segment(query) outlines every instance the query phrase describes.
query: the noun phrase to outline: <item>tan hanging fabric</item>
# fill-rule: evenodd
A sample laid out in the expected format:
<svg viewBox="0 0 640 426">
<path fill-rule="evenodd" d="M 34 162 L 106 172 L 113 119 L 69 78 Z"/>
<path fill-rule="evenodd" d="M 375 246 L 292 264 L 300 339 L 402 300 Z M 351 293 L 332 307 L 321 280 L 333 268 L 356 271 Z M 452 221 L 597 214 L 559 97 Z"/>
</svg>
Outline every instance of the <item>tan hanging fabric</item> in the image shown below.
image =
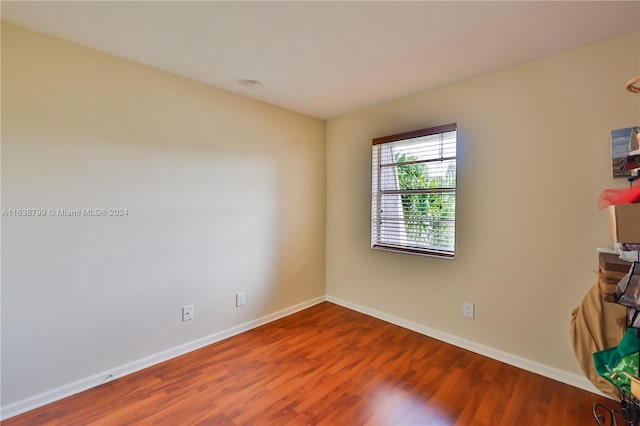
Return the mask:
<svg viewBox="0 0 640 426">
<path fill-rule="evenodd" d="M 586 294 L 580 306 L 572 312 L 571 325 L 571 332 L 574 350 L 581 368 L 588 379 L 602 392 L 618 400 L 618 390 L 610 383 L 598 375 L 593 362 L 593 353 L 617 346 L 622 338 L 626 324 L 626 308 L 616 303 L 608 303 L 603 301 L 596 283 Z"/>
</svg>

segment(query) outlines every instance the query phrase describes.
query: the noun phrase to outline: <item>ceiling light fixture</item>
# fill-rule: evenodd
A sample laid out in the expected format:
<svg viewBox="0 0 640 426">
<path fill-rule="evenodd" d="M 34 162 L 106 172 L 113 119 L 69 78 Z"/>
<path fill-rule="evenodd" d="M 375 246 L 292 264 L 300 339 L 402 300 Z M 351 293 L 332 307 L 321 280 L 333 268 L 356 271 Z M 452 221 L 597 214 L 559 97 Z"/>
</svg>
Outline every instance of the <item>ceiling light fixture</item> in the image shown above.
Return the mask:
<svg viewBox="0 0 640 426">
<path fill-rule="evenodd" d="M 240 79 L 242 80 L 238 80 L 238 83 L 248 88 L 253 89 L 257 89 L 255 90 L 262 88 L 262 84 L 260 81 L 247 79 Z"/>
</svg>

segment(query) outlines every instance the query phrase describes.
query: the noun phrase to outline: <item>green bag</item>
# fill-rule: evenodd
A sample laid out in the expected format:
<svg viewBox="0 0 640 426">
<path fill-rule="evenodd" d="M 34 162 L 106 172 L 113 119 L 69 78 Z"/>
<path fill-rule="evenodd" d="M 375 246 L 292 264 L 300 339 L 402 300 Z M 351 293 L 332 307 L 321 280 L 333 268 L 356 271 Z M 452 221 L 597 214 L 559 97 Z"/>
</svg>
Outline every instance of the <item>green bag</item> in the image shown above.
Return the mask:
<svg viewBox="0 0 640 426">
<path fill-rule="evenodd" d="M 612 383 L 623 391 L 630 394 L 630 384 L 631 380 L 624 373 L 628 373 L 637 377 L 639 368 L 639 360 L 640 340 L 637 335 L 637 328 L 628 328 L 620 344 L 616 347 L 607 349 L 593 354 L 594 363 L 597 373 Z"/>
</svg>

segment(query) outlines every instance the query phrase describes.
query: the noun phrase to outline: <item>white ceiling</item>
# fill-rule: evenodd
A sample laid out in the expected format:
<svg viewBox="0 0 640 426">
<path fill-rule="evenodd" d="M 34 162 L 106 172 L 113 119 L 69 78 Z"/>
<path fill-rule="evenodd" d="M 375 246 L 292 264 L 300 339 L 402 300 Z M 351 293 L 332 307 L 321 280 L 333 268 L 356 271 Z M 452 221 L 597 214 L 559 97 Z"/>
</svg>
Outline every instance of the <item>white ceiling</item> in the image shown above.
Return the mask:
<svg viewBox="0 0 640 426">
<path fill-rule="evenodd" d="M 432 88 L 455 82 L 640 29 L 640 1 L 617 2 L 477 2 L 456 1 L 434 2 L 303 1 L 297 2 L 142 1 L 136 2 L 114 1 L 27 2 L 1 1 L 2 19 L 32 29 L 311 116 L 326 119 Z M 239 79 L 254 79 L 262 82 L 262 89 L 252 89 L 238 84 Z"/>
</svg>

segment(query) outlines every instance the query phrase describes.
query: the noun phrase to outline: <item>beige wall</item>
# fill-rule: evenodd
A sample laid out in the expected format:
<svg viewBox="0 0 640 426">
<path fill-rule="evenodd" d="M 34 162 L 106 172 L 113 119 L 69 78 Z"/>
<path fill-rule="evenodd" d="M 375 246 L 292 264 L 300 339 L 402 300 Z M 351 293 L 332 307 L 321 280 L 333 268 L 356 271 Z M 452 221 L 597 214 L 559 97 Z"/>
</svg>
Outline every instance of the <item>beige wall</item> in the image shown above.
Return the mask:
<svg viewBox="0 0 640 426">
<path fill-rule="evenodd" d="M 2 23 L 2 208 L 42 208 L 47 209 L 128 208 L 127 217 L 2 217 L 2 406 L 212 334 L 324 295 L 325 181 L 325 123 L 140 65 Z M 195 320 L 181 323 L 181 305 L 195 304 Z M 234 292 L 246 290 L 246 307 L 234 308 Z"/>
<path fill-rule="evenodd" d="M 580 372 L 574 357 L 569 334 L 570 313 L 596 279 L 597 261 L 596 247 L 609 245 L 606 212 L 596 210 L 598 195 L 604 188 L 623 185 L 626 181 L 610 179 L 609 140 L 610 130 L 640 124 L 640 96 L 626 92 L 623 83 L 640 72 L 639 34 L 633 34 L 368 109 L 327 122 L 327 295 L 391 316 L 573 374 Z M 370 146 L 372 138 L 453 122 L 458 123 L 459 145 L 457 252 L 455 261 L 370 250 Z M 476 320 L 463 319 L 462 308 L 464 301 L 476 303 Z"/>
</svg>

